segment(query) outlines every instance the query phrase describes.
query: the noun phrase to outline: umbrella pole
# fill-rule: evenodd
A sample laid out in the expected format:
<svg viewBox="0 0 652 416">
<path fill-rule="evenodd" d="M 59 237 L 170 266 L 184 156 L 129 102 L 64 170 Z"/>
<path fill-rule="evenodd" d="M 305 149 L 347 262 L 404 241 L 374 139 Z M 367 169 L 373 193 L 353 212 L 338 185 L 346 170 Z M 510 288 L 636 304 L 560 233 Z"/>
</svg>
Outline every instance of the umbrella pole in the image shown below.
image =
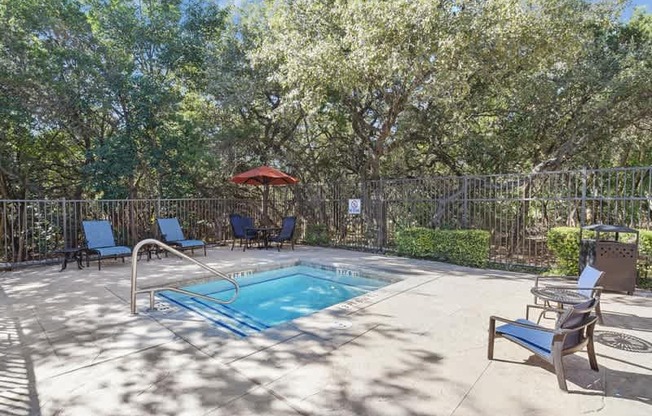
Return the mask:
<svg viewBox="0 0 652 416">
<path fill-rule="evenodd" d="M 265 184 L 263 190 L 262 212 L 262 216 L 261 221 L 265 223 L 266 226 L 268 222 L 269 222 L 267 214 L 267 208 L 269 196 L 269 184 Z"/>
</svg>

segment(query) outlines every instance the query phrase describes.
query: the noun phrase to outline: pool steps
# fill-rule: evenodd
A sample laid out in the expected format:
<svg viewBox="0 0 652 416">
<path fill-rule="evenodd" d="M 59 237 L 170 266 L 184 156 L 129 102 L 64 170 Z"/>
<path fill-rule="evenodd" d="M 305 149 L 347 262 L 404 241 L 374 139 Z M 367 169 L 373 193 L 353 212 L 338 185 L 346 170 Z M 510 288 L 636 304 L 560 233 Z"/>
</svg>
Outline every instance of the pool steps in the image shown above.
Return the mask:
<svg viewBox="0 0 652 416">
<path fill-rule="evenodd" d="M 184 295 L 168 292 L 159 292 L 159 296 L 175 304 L 191 311 L 209 320 L 230 333 L 239 337 L 245 337 L 252 334 L 257 333 L 269 328 L 269 326 L 241 312 L 235 310 L 224 305 Z"/>
</svg>

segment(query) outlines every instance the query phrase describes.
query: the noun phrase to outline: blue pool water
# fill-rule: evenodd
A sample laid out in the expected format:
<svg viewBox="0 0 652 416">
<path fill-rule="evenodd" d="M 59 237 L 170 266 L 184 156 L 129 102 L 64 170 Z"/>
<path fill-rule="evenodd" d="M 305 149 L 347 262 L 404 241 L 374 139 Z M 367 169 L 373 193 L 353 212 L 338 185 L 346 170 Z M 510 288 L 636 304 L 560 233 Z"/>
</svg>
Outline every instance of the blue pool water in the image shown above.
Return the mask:
<svg viewBox="0 0 652 416">
<path fill-rule="evenodd" d="M 235 302 L 225 305 L 169 291 L 159 293 L 160 296 L 200 315 L 226 330 L 242 337 L 320 310 L 387 285 L 388 282 L 359 276 L 349 272 L 344 273 L 305 266 L 294 266 L 255 274 L 239 278 L 240 292 Z M 232 285 L 224 280 L 186 286 L 184 289 L 219 299 L 229 299 L 233 293 Z"/>
</svg>

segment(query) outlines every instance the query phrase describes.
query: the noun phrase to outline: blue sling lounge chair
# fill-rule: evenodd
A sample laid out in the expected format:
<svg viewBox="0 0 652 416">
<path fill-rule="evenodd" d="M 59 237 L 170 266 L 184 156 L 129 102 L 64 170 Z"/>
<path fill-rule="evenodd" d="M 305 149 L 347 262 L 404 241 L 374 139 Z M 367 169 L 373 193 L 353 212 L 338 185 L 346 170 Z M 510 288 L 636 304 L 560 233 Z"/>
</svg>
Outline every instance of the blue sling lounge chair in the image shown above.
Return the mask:
<svg viewBox="0 0 652 416">
<path fill-rule="evenodd" d="M 282 223 L 282 227 L 278 235 L 271 237 L 269 241 L 277 243 L 278 252 L 282 248 L 282 244 L 286 241 L 290 242 L 292 250 L 294 250 L 294 246 L 293 235 L 295 229 L 296 223 L 296 217 L 293 216 L 283 217 Z"/>
<path fill-rule="evenodd" d="M 124 257 L 131 256 L 132 252 L 130 248 L 125 246 L 117 246 L 115 240 L 111 223 L 106 220 L 86 220 L 88 221 L 81 221 L 86 243 L 87 259 L 87 268 L 90 262 L 88 254 L 93 253 L 98 254 L 98 269 L 101 270 L 101 260 L 108 257 L 118 259 L 116 258 L 121 257 L 124 263 Z"/>
<path fill-rule="evenodd" d="M 206 245 L 203 240 L 186 239 L 177 218 L 157 218 L 157 223 L 163 242 L 171 246 L 175 246 L 181 250 L 190 249 L 194 255 L 194 248 L 203 248 L 204 254 L 206 257 Z"/>
<path fill-rule="evenodd" d="M 563 356 L 577 352 L 586 347 L 591 369 L 598 372 L 598 368 L 593 341 L 593 331 L 598 318 L 590 314 L 597 304 L 597 300 L 593 298 L 585 302 L 575 305 L 563 312 L 558 319 L 554 329 L 543 327 L 533 322 L 523 319 L 519 319 L 514 321 L 494 316 L 490 317 L 488 351 L 488 359 L 493 360 L 495 338 L 501 337 L 513 342 L 527 349 L 553 365 L 556 373 L 560 389 L 568 391 L 562 362 Z M 496 328 L 496 321 L 506 323 Z"/>
<path fill-rule="evenodd" d="M 244 217 L 238 214 L 231 214 L 229 218 L 233 234 L 233 241 L 231 249 L 232 251 L 238 238 L 242 247 L 244 242 L 243 252 L 245 250 L 250 242 L 257 239 L 258 234 L 254 227 L 254 223 L 252 217 Z"/>
</svg>

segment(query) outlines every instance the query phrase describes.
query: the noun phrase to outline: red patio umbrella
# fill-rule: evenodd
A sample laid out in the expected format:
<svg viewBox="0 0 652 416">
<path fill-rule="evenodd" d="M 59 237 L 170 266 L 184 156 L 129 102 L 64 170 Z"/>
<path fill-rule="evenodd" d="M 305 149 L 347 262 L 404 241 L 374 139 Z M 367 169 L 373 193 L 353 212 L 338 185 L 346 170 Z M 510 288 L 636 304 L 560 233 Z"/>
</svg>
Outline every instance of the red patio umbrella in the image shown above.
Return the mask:
<svg viewBox="0 0 652 416">
<path fill-rule="evenodd" d="M 283 172 L 268 166 L 261 166 L 239 174 L 238 174 L 231 178 L 232 182 L 240 184 L 257 185 L 264 185 L 262 211 L 263 220 L 267 220 L 267 205 L 269 194 L 269 186 L 295 184 L 299 182 L 299 180 Z"/>
</svg>

